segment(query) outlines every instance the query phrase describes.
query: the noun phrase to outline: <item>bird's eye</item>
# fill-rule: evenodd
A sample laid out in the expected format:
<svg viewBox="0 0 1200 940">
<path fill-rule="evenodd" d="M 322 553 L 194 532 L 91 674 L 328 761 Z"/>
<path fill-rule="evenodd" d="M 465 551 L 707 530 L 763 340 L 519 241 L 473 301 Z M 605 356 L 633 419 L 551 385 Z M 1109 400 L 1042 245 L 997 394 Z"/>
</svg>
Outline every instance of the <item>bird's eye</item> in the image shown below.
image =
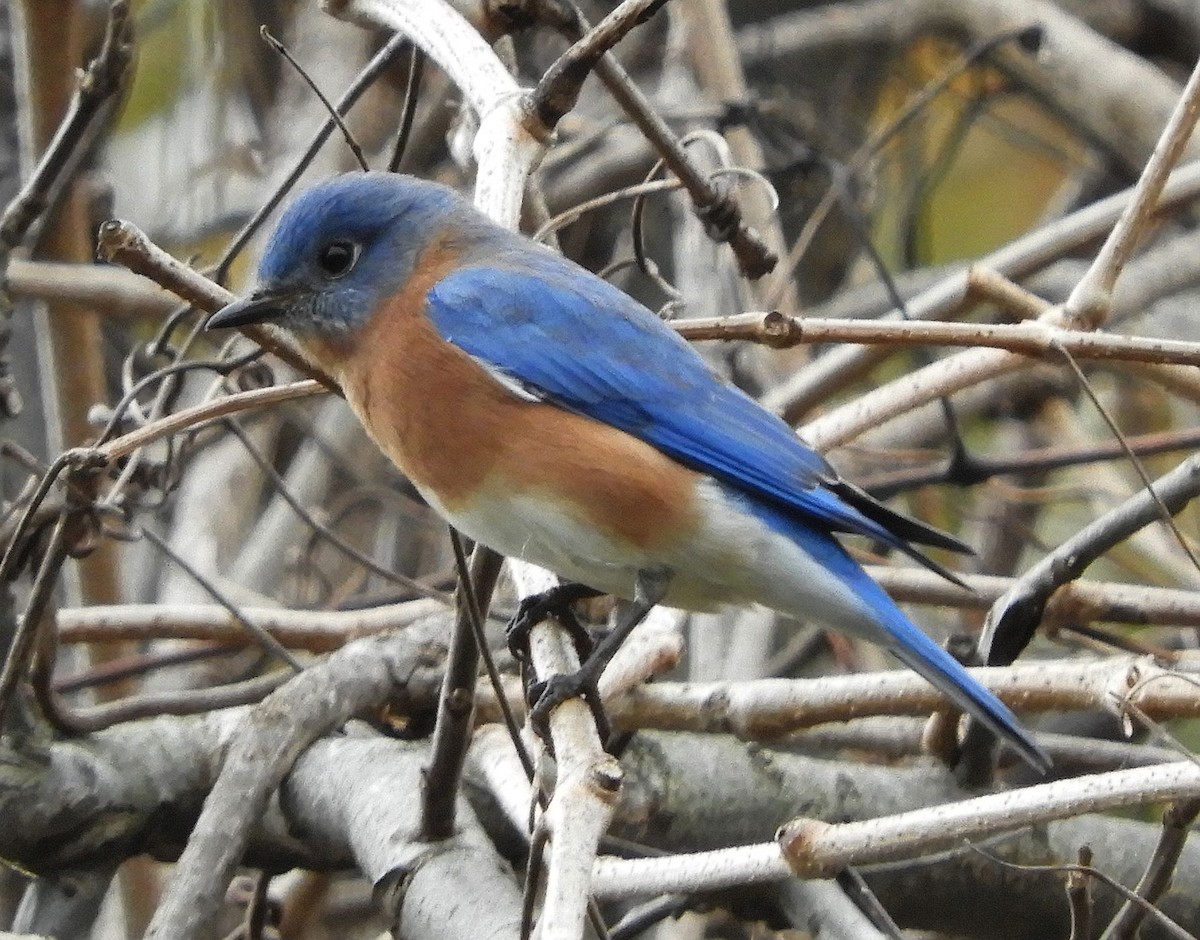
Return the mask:
<svg viewBox="0 0 1200 940">
<path fill-rule="evenodd" d="M 321 248 L 318 255 L 318 263 L 323 272 L 330 278 L 339 278 L 350 272 L 358 259 L 359 247 L 356 243 L 348 240 L 340 239 L 330 242 Z"/>
</svg>

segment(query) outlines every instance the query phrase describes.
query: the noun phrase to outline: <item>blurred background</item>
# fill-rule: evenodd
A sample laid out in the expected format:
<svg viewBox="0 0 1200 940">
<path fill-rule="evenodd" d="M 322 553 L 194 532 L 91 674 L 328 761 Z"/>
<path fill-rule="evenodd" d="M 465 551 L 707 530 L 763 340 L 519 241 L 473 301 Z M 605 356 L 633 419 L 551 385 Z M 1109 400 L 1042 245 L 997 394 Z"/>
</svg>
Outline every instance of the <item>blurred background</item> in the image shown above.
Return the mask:
<svg viewBox="0 0 1200 940">
<path fill-rule="evenodd" d="M 65 712 L 116 704 L 105 725 L 145 716 L 137 699 L 251 681 L 276 669 L 254 644 L 178 630 L 174 612 L 222 606 L 356 612 L 436 598 L 409 616 L 427 618 L 455 587 L 454 561 L 444 526 L 368 440 L 342 401 L 329 395 L 215 421 L 145 448 L 99 477 L 91 495 L 55 487 L 22 524 L 37 478 L 66 449 L 119 435 L 217 395 L 297 378 L 284 363 L 198 332 L 202 315 L 121 267 L 93 265 L 97 227 L 112 216 L 135 222 L 156 244 L 239 293 L 250 285 L 275 198 L 358 165 L 340 131 L 312 149 L 328 111 L 302 75 L 260 36 L 265 26 L 330 100 L 339 100 L 388 40 L 298 1 L 138 0 L 121 27 L 130 60 L 115 69 L 117 87 L 80 129 L 34 223 L 4 240 L 8 295 L 0 331 L 0 472 L 11 553 L 0 636 L 12 637 L 38 571 L 55 561 L 54 527 L 64 508 L 93 500 L 70 532 L 47 615 L 61 632 L 51 680 Z M 561 124 L 528 192 L 523 226 L 672 319 L 772 310 L 810 317 L 875 318 L 896 307 L 896 297 L 925 301 L 972 262 L 1003 270 L 1045 301 L 1061 303 L 1086 269 L 1105 230 L 1053 236 L 1056 223 L 1134 183 L 1200 51 L 1200 4 L 1179 0 L 913 0 L 840 2 L 675 0 L 619 44 L 618 58 L 697 164 L 730 190 L 779 263 L 757 282 L 742 277 L 730 249 L 709 239 L 684 193 L 636 194 L 644 180 L 666 176 L 651 145 L 594 76 Z M 1049 361 L 989 382 L 875 428 L 827 454 L 845 476 L 976 546 L 975 558 L 941 559 L 964 573 L 1012 578 L 1143 486 L 1073 371 Z M 0 8 L 0 194 L 8 204 L 47 148 L 115 14 L 109 2 L 16 0 Z M 398 43 L 345 119 L 372 168 L 394 167 L 471 191 L 473 119 L 445 74 Z M 890 665 L 881 652 L 808 625 L 745 611 L 689 619 L 678 679 L 741 679 L 862 671 Z M 895 349 L 860 367 L 831 368 L 842 348 L 703 344 L 716 368 L 799 427 L 953 350 Z M 967 937 L 1067 936 L 1069 912 L 1059 887 L 997 881 L 982 907 L 962 902 L 982 889 L 961 871 L 908 902 L 913 884 L 878 875 L 877 891 L 901 926 Z M 1194 340 L 1200 260 L 1192 205 L 1172 203 L 1119 284 L 1109 329 Z M 1173 468 L 1197 443 L 1196 377 L 1105 362 L 1084 367 L 1095 393 L 1155 478 Z M 275 885 L 277 936 L 379 935 L 365 882 L 293 873 Z M 1030 657 L 1086 657 L 1124 650 L 1170 658 L 1196 646 L 1194 611 L 1135 627 L 1068 617 L 1047 624 Z M 483 0 L 455 5 L 492 40 L 523 86 L 533 86 L 568 42 L 536 19 L 536 3 Z M 1087 572 L 1097 580 L 1194 592 L 1200 573 L 1169 528 L 1157 525 L 1123 542 Z M 93 937 L 139 936 L 159 893 L 161 866 L 131 851 Z M 950 604 L 916 586 L 905 595 L 914 619 L 940 640 L 961 633 L 968 653 L 995 593 Z M 718 903 L 659 928 L 662 936 L 766 936 L 783 928 L 776 914 Z M 1114 717 L 1079 713 L 1046 719 L 1043 730 L 1119 739 Z M 972 297 L 947 306 L 939 319 L 1012 320 L 1011 310 Z M 0 881 L 0 923 L 16 909 L 27 879 L 10 871 Z M 157 627 L 132 626 L 129 604 L 161 607 Z M 866 734 L 853 754 L 887 762 L 896 757 Z M 1200 928 L 1199 901 L 1178 897 L 1174 914 Z M 899 736 L 915 750 L 920 727 L 910 721 Z M 1197 520 L 1185 509 L 1177 526 L 1190 540 Z M 808 747 L 836 759 L 845 740 Z M 591 1 L 584 11 L 595 22 L 613 6 Z M 510 613 L 515 599 L 502 587 L 496 608 Z M 1186 744 L 1195 730 L 1179 721 L 1171 729 Z"/>
</svg>

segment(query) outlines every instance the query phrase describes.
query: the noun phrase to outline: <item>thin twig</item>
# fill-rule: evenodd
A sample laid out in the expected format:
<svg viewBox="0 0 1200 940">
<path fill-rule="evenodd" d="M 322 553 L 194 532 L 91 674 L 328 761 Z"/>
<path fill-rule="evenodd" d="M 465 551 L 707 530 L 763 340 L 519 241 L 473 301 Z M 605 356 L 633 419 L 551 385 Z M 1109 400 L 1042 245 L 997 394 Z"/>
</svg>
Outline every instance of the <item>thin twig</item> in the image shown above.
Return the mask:
<svg viewBox="0 0 1200 940">
<path fill-rule="evenodd" d="M 55 459 L 41 476 L 11 534 L 0 562 L 0 583 L 12 580 L 19 559 L 25 548 L 24 540 L 50 490 L 62 475 L 70 470 L 95 470 L 105 463 L 86 450 L 72 449 L 61 454 Z"/>
<path fill-rule="evenodd" d="M 177 565 L 227 612 L 263 649 L 291 667 L 297 673 L 303 671 L 304 665 L 268 631 L 254 622 L 243 617 L 237 605 L 224 594 L 214 583 L 171 547 L 168 541 L 146 526 L 142 526 L 139 531 L 142 536 Z"/>
<path fill-rule="evenodd" d="M 325 394 L 329 391 L 325 385 L 315 380 L 307 379 L 283 385 L 271 386 L 239 392 L 170 414 L 144 425 L 87 452 L 95 455 L 96 459 L 107 463 L 117 460 L 150 443 L 228 416 L 284 402 Z"/>
<path fill-rule="evenodd" d="M 239 631 L 239 640 L 232 644 L 209 644 L 197 646 L 162 648 L 147 653 L 137 653 L 123 657 L 109 660 L 91 666 L 78 673 L 62 676 L 55 675 L 51 683 L 54 693 L 68 694 L 114 682 L 123 682 L 127 679 L 140 677 L 157 670 L 239 654 L 247 645 L 243 631 Z M 55 639 L 61 641 L 61 633 Z"/>
<path fill-rule="evenodd" d="M 1064 305 L 1064 311 L 1074 328 L 1095 329 L 1107 319 L 1111 307 L 1112 291 L 1125 265 L 1141 240 L 1155 210 L 1169 175 L 1180 159 L 1200 115 L 1200 61 L 1194 68 L 1175 108 L 1144 167 L 1127 206 L 1085 274 L 1076 285 Z"/>
<path fill-rule="evenodd" d="M 51 708 L 46 709 L 55 726 L 64 733 L 73 735 L 92 734 L 121 723 L 142 720 L 166 715 L 181 716 L 210 713 L 219 710 L 258 702 L 289 679 L 290 673 L 278 670 L 251 678 L 207 688 L 143 693 L 88 707 L 65 708 L 56 693 Z"/>
<path fill-rule="evenodd" d="M 1089 847 L 1081 846 L 1078 853 L 1078 861 L 1079 869 L 1068 873 L 1066 884 L 1066 893 L 1071 916 L 1071 932 L 1069 940 L 1091 940 L 1092 936 L 1093 901 L 1091 890 L 1090 870 L 1092 865 L 1092 853 Z"/>
<path fill-rule="evenodd" d="M 710 238 L 730 245 L 743 275 L 753 279 L 769 273 L 778 261 L 755 232 L 742 221 L 740 208 L 730 189 L 719 188 L 698 169 L 683 149 L 673 132 L 612 55 L 604 55 L 595 64 L 596 74 L 683 185 Z M 573 0 L 554 0 L 540 4 L 539 13 L 561 33 L 574 41 L 581 39 L 591 27 Z"/>
<path fill-rule="evenodd" d="M 1181 549 L 1191 562 L 1194 568 L 1200 571 L 1200 562 L 1188 541 L 1178 527 L 1171 512 L 1161 499 L 1153 486 L 1149 475 L 1143 463 L 1132 450 L 1112 415 L 1102 402 L 1084 373 L 1069 351 L 1060 346 L 1060 351 L 1075 375 L 1076 379 L 1122 449 L 1127 460 L 1133 467 L 1140 480 L 1145 491 L 1154 502 L 1158 509 L 1160 518 L 1170 529 Z"/>
<path fill-rule="evenodd" d="M 118 263 L 151 280 L 204 311 L 213 312 L 236 300 L 235 295 L 177 260 L 157 246 L 134 224 L 114 219 L 102 223 L 98 235 L 97 255 L 103 260 Z M 332 391 L 338 391 L 336 384 L 332 379 L 312 366 L 304 357 L 260 326 L 247 326 L 242 331 L 246 336 L 300 372 L 320 382 Z"/>
<path fill-rule="evenodd" d="M 47 208 L 52 193 L 83 155 L 81 144 L 89 139 L 91 127 L 106 117 L 123 85 L 132 59 L 132 35 L 129 3 L 125 0 L 111 0 L 104 37 L 98 53 L 81 74 L 65 116 L 58 126 L 53 137 L 16 197 L 9 204 L 0 220 L 0 272 L 6 269 L 10 252 L 24 240 L 30 228 Z"/>
<path fill-rule="evenodd" d="M 1005 868 L 1020 871 L 1042 871 L 1054 873 L 1083 874 L 1104 884 L 1118 894 L 1126 898 L 1128 902 L 1141 908 L 1145 914 L 1150 915 L 1169 935 L 1177 940 L 1198 940 L 1195 936 L 1184 929 L 1160 910 L 1139 897 L 1132 891 L 1097 868 L 1071 864 L 1049 865 L 1028 865 L 1007 861 L 985 852 L 977 846 L 968 843 L 968 847 L 992 863 Z"/>
<path fill-rule="evenodd" d="M 131 386 L 110 410 L 108 421 L 96 440 L 95 445 L 101 445 L 111 439 L 117 428 L 129 422 L 130 416 L 128 412 L 136 406 L 138 396 L 149 387 L 170 378 L 195 371 L 206 370 L 225 376 L 254 361 L 262 355 L 262 350 L 252 348 L 250 352 L 233 360 L 221 358 L 209 360 L 183 359 L 145 375 Z M 143 416 L 140 407 L 132 420 L 141 420 Z"/>
<path fill-rule="evenodd" d="M 549 130 L 555 128 L 561 118 L 574 108 L 584 83 L 600 59 L 634 28 L 647 22 L 668 0 L 625 0 L 581 37 L 547 69 L 530 95 L 529 107 Z"/>
<path fill-rule="evenodd" d="M 972 455 L 968 483 L 983 483 L 995 477 L 1064 468 L 1120 459 L 1126 456 L 1125 448 L 1119 442 L 1107 441 L 1087 446 L 1045 447 L 1019 452 L 1009 457 Z M 858 485 L 880 499 L 926 485 L 947 481 L 949 472 L 954 468 L 944 461 L 934 466 L 922 466 L 864 475 L 855 480 Z M 1200 447 L 1200 429 L 1190 428 L 1179 431 L 1159 432 L 1133 436 L 1125 439 L 1130 451 L 1140 457 L 1194 450 Z"/>
<path fill-rule="evenodd" d="M 411 50 L 404 102 L 392 154 L 387 165 L 388 172 L 399 172 L 400 167 L 407 147 L 413 126 L 422 83 L 426 56 L 422 49 L 414 44 L 410 44 Z M 397 34 L 397 40 L 403 34 Z"/>
<path fill-rule="evenodd" d="M 1161 477 L 1147 490 L 1140 491 L 1084 528 L 1048 554 L 1016 582 L 1010 590 L 991 608 L 980 645 L 985 662 L 992 665 L 1012 663 L 1033 636 L 1049 598 L 1059 586 L 1075 578 L 1099 557 L 1140 529 L 1160 518 L 1160 505 L 1176 514 L 1200 493 L 1200 456 L 1186 459 L 1173 470 Z"/>
<path fill-rule="evenodd" d="M 17 630 L 10 643 L 0 676 L 0 729 L 6 729 L 5 718 L 10 707 L 19 682 L 26 677 L 37 645 L 39 630 L 43 628 L 42 616 L 49 601 L 61 567 L 67 556 L 65 545 L 68 517 L 64 513 L 59 518 L 54 528 L 30 592 L 25 611 L 20 619 Z"/>
<path fill-rule="evenodd" d="M 980 263 L 972 265 L 968 272 L 967 294 L 969 300 L 976 300 L 988 302 L 1009 313 L 1019 320 L 1034 319 L 1047 311 L 1052 304 L 984 264 Z"/>
<path fill-rule="evenodd" d="M 290 64 L 317 97 L 329 115 L 329 119 L 333 121 L 341 132 L 349 148 L 363 171 L 368 171 L 369 167 L 361 147 L 344 122 L 338 110 L 323 93 L 312 77 L 289 52 L 284 44 L 270 33 L 265 24 L 260 27 L 260 35 L 270 46 Z"/>
<path fill-rule="evenodd" d="M 1067 349 L 1075 358 L 1200 365 L 1200 343 L 1104 333 L 1080 333 L 1040 322 L 1009 324 L 983 324 L 934 321 L 827 319 L 790 317 L 777 312 L 741 314 L 727 317 L 686 319 L 673 324 L 680 334 L 691 340 L 753 341 L 775 348 L 787 348 L 806 343 L 839 342 L 895 346 L 953 346 L 998 348 L 1032 357 L 1050 359 L 1061 357 L 1060 349 Z"/>
<path fill-rule="evenodd" d="M 314 156 L 329 137 L 336 126 L 333 117 L 329 117 L 314 135 L 302 153 L 298 156 L 283 180 L 230 241 L 214 268 L 213 278 L 217 283 L 224 284 L 234 261 L 264 221 L 278 206 L 310 165 Z M 372 58 L 346 90 L 333 108 L 336 114 L 345 115 L 392 62 L 399 51 L 409 43 L 403 35 L 397 34 Z"/>
<path fill-rule="evenodd" d="M 438 600 L 448 605 L 450 601 L 445 593 L 379 563 L 318 520 L 292 491 L 287 482 L 266 457 L 262 454 L 242 428 L 231 418 L 227 417 L 221 420 L 226 429 L 237 438 L 250 458 L 269 481 L 286 504 L 319 538 L 365 569 L 420 596 Z"/>
<path fill-rule="evenodd" d="M 502 557 L 482 546 L 477 547 L 468 566 L 463 550 L 461 537 L 451 529 L 451 538 L 459 571 L 459 589 L 456 597 L 457 609 L 430 750 L 430 757 L 422 787 L 421 838 L 430 841 L 447 839 L 455 830 L 455 810 L 474 715 L 475 689 L 481 653 L 487 646 L 482 627 L 483 612 L 489 604 L 503 561 Z M 500 701 L 504 701 L 502 685 L 493 689 Z M 513 740 L 520 741 L 518 727 Z"/>
<path fill-rule="evenodd" d="M 677 918 L 701 903 L 691 896 L 668 894 L 630 908 L 610 930 L 610 940 L 633 940 L 651 928 L 669 918 Z"/>
<path fill-rule="evenodd" d="M 1200 814 L 1200 799 L 1193 798 L 1174 803 L 1168 807 L 1163 816 L 1160 838 L 1152 857 L 1136 889 L 1136 898 L 1129 898 L 1105 931 L 1101 940 L 1130 940 L 1137 935 L 1139 927 L 1149 911 L 1147 905 L 1154 906 L 1169 887 L 1193 823 Z"/>
<path fill-rule="evenodd" d="M 673 178 L 663 180 L 651 180 L 621 188 L 584 201 L 570 207 L 551 218 L 541 225 L 533 236 L 534 240 L 541 241 L 560 229 L 575 222 L 584 214 L 607 206 L 619 201 L 653 193 L 677 191 L 682 184 Z"/>
</svg>

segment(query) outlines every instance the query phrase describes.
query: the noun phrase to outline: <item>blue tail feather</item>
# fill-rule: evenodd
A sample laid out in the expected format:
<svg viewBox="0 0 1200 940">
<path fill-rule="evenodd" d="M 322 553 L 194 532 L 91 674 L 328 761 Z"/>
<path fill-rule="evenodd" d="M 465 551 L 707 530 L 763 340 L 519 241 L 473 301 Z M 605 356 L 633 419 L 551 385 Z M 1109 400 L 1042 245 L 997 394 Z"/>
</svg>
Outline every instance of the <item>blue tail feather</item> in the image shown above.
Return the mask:
<svg viewBox="0 0 1200 940">
<path fill-rule="evenodd" d="M 1043 774 L 1051 767 L 1049 757 L 1032 739 L 1009 708 L 973 678 L 961 664 L 910 621 L 897 605 L 832 536 L 779 509 L 726 488 L 728 494 L 773 529 L 791 540 L 842 580 L 869 613 L 877 634 L 868 638 L 886 648 L 906 666 L 921 675 L 959 707 L 976 718 L 1016 750 L 1023 759 Z"/>
<path fill-rule="evenodd" d="M 991 692 L 978 683 L 957 660 L 909 621 L 889 599 L 885 601 L 892 609 L 885 625 L 892 641 L 887 644 L 888 650 L 905 665 L 922 676 L 963 710 L 972 715 L 1016 750 L 1025 761 L 1042 773 L 1047 773 L 1051 764 L 1049 757 L 1033 740 L 1010 709 Z M 872 606 L 881 614 L 889 614 L 877 603 Z"/>
</svg>

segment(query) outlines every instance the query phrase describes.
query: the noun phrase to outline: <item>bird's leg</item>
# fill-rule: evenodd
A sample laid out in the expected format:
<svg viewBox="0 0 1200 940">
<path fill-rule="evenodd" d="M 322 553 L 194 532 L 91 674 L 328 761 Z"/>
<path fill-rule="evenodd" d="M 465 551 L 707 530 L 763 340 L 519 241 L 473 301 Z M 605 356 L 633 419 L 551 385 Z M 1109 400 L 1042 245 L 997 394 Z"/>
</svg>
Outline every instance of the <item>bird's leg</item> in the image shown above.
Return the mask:
<svg viewBox="0 0 1200 940">
<path fill-rule="evenodd" d="M 608 744 L 611 728 L 598 694 L 598 682 L 609 662 L 631 632 L 665 596 L 672 575 L 668 569 L 639 570 L 636 578 L 634 598 L 612 629 L 594 648 L 578 670 L 571 674 L 557 674 L 533 685 L 529 691 L 531 727 L 545 741 L 550 742 L 548 718 L 553 708 L 572 697 L 582 696 L 592 711 L 602 743 Z"/>
<path fill-rule="evenodd" d="M 572 605 L 578 601 L 596 597 L 604 593 L 580 583 L 571 582 L 557 585 L 547 590 L 522 599 L 519 604 L 517 612 L 506 628 L 506 639 L 510 652 L 520 662 L 527 662 L 530 632 L 534 626 L 551 616 L 555 617 L 567 630 L 574 641 L 577 653 L 582 661 L 589 656 L 593 647 L 593 641 L 588 631 L 575 615 Z"/>
</svg>

